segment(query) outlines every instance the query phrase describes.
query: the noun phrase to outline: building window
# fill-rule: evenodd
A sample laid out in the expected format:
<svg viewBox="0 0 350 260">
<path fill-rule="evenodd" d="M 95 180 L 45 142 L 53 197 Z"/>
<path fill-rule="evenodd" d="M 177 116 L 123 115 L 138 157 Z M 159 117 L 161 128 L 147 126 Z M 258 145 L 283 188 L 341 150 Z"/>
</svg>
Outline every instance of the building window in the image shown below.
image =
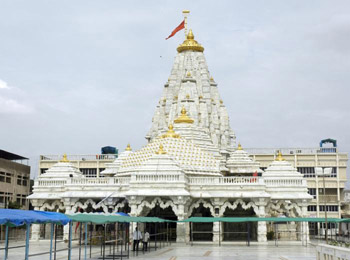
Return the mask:
<svg viewBox="0 0 350 260">
<path fill-rule="evenodd" d="M 41 168 L 40 170 L 40 174 L 44 174 L 48 169 L 49 168 Z"/>
<path fill-rule="evenodd" d="M 326 206 L 327 212 L 338 212 L 338 205 L 328 205 Z M 324 205 L 320 205 L 319 207 L 320 211 L 324 212 L 325 211 L 325 207 Z"/>
<path fill-rule="evenodd" d="M 297 171 L 304 175 L 305 178 L 315 178 L 315 168 L 313 167 L 297 167 Z"/>
<path fill-rule="evenodd" d="M 308 207 L 308 211 L 312 212 L 316 212 L 317 210 L 317 206 L 315 205 L 309 205 Z"/>
<path fill-rule="evenodd" d="M 84 176 L 91 178 L 96 178 L 97 176 L 97 168 L 80 168 L 80 170 Z"/>
<path fill-rule="evenodd" d="M 308 193 L 313 196 L 314 199 L 316 199 L 316 188 L 308 188 Z"/>
</svg>

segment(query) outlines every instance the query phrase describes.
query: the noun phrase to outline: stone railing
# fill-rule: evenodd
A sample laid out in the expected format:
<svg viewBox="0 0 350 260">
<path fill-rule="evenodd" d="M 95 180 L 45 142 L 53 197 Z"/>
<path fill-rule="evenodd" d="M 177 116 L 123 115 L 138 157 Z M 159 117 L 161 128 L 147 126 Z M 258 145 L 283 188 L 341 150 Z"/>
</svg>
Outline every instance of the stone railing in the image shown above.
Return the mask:
<svg viewBox="0 0 350 260">
<path fill-rule="evenodd" d="M 76 186 L 96 186 L 97 189 L 100 186 L 128 186 L 132 183 L 158 183 L 162 184 L 171 183 L 187 183 L 188 185 L 199 186 L 197 185 L 206 186 L 214 185 L 217 186 L 256 185 L 266 185 L 266 187 L 285 187 L 306 186 L 306 179 L 265 179 L 262 177 L 245 177 L 241 176 L 233 177 L 235 176 L 225 177 L 188 177 L 182 174 L 136 174 L 129 177 L 116 177 L 94 178 L 69 178 L 66 180 L 37 180 L 35 183 L 35 187 L 64 187 L 65 185 Z"/>
<path fill-rule="evenodd" d="M 324 244 L 320 244 L 316 246 L 316 259 L 319 260 L 326 260 L 330 259 L 337 260 L 350 260 L 350 249 L 341 247 L 328 245 Z"/>
<path fill-rule="evenodd" d="M 93 155 L 89 154 L 87 155 L 67 155 L 67 159 L 70 161 L 94 161 L 103 160 L 112 161 L 116 159 L 117 157 L 117 155 L 111 154 L 97 154 Z M 61 160 L 63 155 L 40 155 L 40 161 L 59 161 Z"/>
<path fill-rule="evenodd" d="M 306 186 L 307 184 L 305 179 L 265 179 L 265 183 L 267 187 L 278 187 L 295 186 Z"/>
<path fill-rule="evenodd" d="M 261 185 L 265 184 L 263 178 L 259 177 L 244 177 L 238 176 L 240 177 L 190 177 L 189 176 L 188 181 L 190 185 L 243 185 L 241 184 L 248 185 Z"/>
<path fill-rule="evenodd" d="M 34 187 L 35 186 L 46 187 L 59 187 L 63 186 L 62 187 L 66 185 L 66 180 L 37 180 L 36 179 Z"/>
<path fill-rule="evenodd" d="M 154 182 L 164 183 L 184 181 L 184 175 L 174 174 L 138 174 L 136 175 L 132 175 L 131 178 L 131 182 L 138 182 L 142 183 L 145 182 L 150 183 L 148 182 L 156 183 Z"/>
<path fill-rule="evenodd" d="M 84 186 L 95 185 L 129 185 L 130 181 L 130 177 L 114 177 L 110 178 L 74 178 L 68 179 L 67 184 L 78 185 Z"/>
</svg>

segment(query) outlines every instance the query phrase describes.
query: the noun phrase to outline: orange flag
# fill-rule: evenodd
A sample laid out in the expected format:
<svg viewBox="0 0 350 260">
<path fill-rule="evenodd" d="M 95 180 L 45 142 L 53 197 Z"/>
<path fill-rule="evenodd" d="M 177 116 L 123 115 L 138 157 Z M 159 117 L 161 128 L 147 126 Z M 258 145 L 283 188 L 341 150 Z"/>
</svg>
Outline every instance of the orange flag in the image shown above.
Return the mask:
<svg viewBox="0 0 350 260">
<path fill-rule="evenodd" d="M 185 21 L 183 20 L 178 27 L 175 28 L 172 32 L 166 39 L 166 40 L 172 37 L 179 31 L 185 28 L 184 23 L 185 25 Z"/>
</svg>

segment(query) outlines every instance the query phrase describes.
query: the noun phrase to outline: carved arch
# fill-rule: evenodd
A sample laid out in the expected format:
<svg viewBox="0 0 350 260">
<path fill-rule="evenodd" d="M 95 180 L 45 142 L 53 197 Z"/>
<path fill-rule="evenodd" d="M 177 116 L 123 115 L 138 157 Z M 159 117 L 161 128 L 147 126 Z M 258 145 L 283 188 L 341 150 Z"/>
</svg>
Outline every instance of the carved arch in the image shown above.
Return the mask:
<svg viewBox="0 0 350 260">
<path fill-rule="evenodd" d="M 88 206 L 90 203 L 93 209 L 103 208 L 104 213 L 108 213 L 108 209 L 107 205 L 104 204 L 104 202 L 100 203 L 99 204 L 92 200 L 93 199 L 88 199 L 83 203 L 79 201 L 75 203 L 73 207 L 72 208 L 72 212 L 74 213 L 76 212 L 78 207 L 83 209 L 85 210 Z"/>
<path fill-rule="evenodd" d="M 250 208 L 254 208 L 253 209 L 257 216 L 259 216 L 259 209 L 257 205 L 253 202 L 251 201 L 248 203 L 247 203 L 241 199 L 238 199 L 233 202 L 235 203 L 227 202 L 226 202 L 220 207 L 219 216 L 223 216 L 224 213 L 227 207 L 228 208 L 234 210 L 238 207 L 239 203 L 243 209 L 246 210 Z"/>
<path fill-rule="evenodd" d="M 46 202 L 38 209 L 42 211 L 49 210 L 55 210 L 55 209 L 57 206 L 59 210 L 64 210 L 65 208 L 62 202 L 58 200 L 55 200 L 55 201 L 51 203 L 50 202 Z"/>
<path fill-rule="evenodd" d="M 160 197 L 156 197 L 151 203 L 146 200 L 142 201 L 142 203 L 141 204 L 137 206 L 136 213 L 137 217 L 141 213 L 144 207 L 149 207 L 147 208 L 154 209 L 152 208 L 156 207 L 156 203 L 163 209 L 167 208 L 170 206 L 174 212 L 174 213 L 177 217 L 178 213 L 178 211 L 177 207 L 172 200 L 168 200 L 168 201 L 164 203 L 161 199 Z"/>
<path fill-rule="evenodd" d="M 199 200 L 195 203 L 190 206 L 188 212 L 188 216 L 192 216 L 191 215 L 194 209 L 199 207 L 201 203 L 202 205 L 203 203 L 203 207 L 208 208 L 210 211 L 213 217 L 214 215 L 215 217 L 215 212 L 214 208 L 212 204 L 202 199 Z"/>
</svg>

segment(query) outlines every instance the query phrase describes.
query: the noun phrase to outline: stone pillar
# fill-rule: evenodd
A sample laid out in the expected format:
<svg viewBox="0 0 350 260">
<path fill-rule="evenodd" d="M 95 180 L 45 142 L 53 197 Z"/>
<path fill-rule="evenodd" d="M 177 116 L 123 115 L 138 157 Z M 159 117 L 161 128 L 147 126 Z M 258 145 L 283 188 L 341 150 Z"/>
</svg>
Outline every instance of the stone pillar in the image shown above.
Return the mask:
<svg viewBox="0 0 350 260">
<path fill-rule="evenodd" d="M 257 230 L 258 234 L 257 236 L 258 242 L 267 242 L 267 226 L 265 221 L 261 222 L 258 222 L 258 226 Z M 257 215 L 260 217 L 265 217 L 266 214 L 265 211 L 266 202 L 265 199 L 261 198 L 256 204 L 258 205 L 259 209 L 259 211 Z"/>
<path fill-rule="evenodd" d="M 66 224 L 63 228 L 63 239 L 64 241 L 68 241 L 69 237 L 69 224 Z M 66 205 L 65 212 L 65 214 L 69 214 L 73 213 L 70 205 Z M 74 232 L 72 232 L 72 235 L 74 235 Z M 74 227 L 74 226 L 75 225 L 71 226 Z"/>
<path fill-rule="evenodd" d="M 32 224 L 31 229 L 31 240 L 35 241 L 39 241 L 40 237 L 40 224 Z M 32 200 L 32 205 L 34 206 L 34 210 L 40 210 L 40 206 L 44 203 L 42 201 L 36 200 Z"/>
<path fill-rule="evenodd" d="M 303 232 L 303 239 L 306 243 L 307 242 L 310 240 L 309 235 L 309 227 L 308 222 L 302 222 L 303 226 L 302 230 Z M 303 200 L 302 205 L 302 217 L 308 217 L 307 205 L 307 201 L 305 200 Z"/>
<path fill-rule="evenodd" d="M 185 242 L 189 241 L 189 233 L 188 231 L 188 236 L 186 230 L 186 224 L 188 227 L 188 223 L 179 223 L 178 221 L 176 228 L 176 233 L 177 237 L 176 238 L 176 242 L 183 243 L 187 243 Z M 178 204 L 178 219 L 179 221 L 184 220 L 184 205 L 182 204 Z"/>
<path fill-rule="evenodd" d="M 219 241 L 219 225 L 222 223 L 218 222 L 214 222 L 213 225 L 213 241 L 214 243 L 218 243 Z"/>
</svg>

